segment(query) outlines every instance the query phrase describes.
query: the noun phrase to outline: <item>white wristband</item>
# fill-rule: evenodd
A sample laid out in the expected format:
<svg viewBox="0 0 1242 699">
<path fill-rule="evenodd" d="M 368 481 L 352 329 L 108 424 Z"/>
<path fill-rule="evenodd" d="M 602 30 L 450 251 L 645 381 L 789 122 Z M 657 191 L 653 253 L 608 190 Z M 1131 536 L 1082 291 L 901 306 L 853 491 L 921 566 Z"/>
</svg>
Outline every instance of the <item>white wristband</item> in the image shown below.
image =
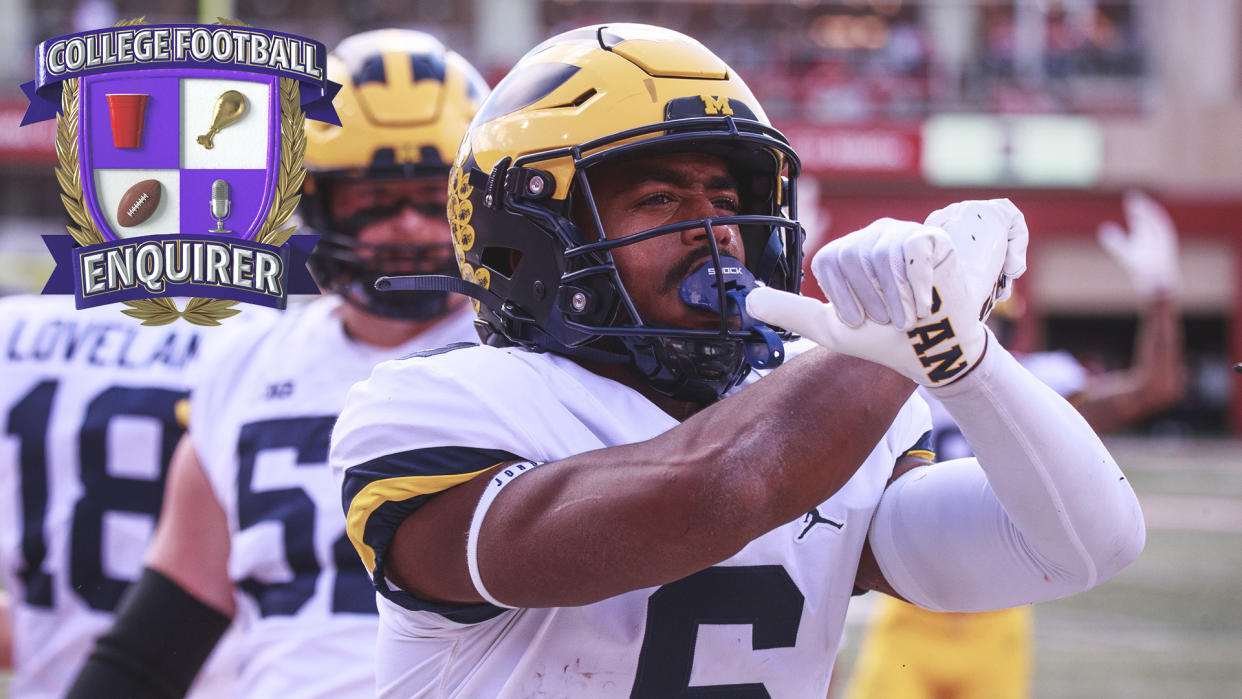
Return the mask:
<svg viewBox="0 0 1242 699">
<path fill-rule="evenodd" d="M 518 476 L 531 470 L 540 464 L 528 461 L 513 462 L 494 473 L 489 484 L 481 496 L 473 515 L 468 534 L 466 555 L 470 576 L 476 590 L 484 600 L 498 607 L 517 608 L 499 601 L 488 592 L 482 580 L 477 557 L 479 533 L 488 510 L 500 491 Z"/>
</svg>

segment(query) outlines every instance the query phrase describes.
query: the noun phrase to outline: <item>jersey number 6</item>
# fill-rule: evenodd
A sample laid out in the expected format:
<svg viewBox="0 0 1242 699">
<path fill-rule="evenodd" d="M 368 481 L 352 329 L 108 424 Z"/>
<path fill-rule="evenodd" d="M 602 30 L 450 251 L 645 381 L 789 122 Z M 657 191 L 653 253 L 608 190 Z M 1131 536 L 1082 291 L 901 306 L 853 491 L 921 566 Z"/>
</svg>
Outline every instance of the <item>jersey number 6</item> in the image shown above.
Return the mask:
<svg viewBox="0 0 1242 699">
<path fill-rule="evenodd" d="M 771 697 L 763 683 L 689 686 L 699 626 L 710 624 L 746 624 L 752 626 L 752 650 L 795 646 L 805 598 L 785 569 L 779 565 L 757 566 L 723 566 L 711 567 L 660 588 L 649 597 L 646 628 L 631 697 L 727 697 L 739 699 L 761 699 Z"/>
</svg>

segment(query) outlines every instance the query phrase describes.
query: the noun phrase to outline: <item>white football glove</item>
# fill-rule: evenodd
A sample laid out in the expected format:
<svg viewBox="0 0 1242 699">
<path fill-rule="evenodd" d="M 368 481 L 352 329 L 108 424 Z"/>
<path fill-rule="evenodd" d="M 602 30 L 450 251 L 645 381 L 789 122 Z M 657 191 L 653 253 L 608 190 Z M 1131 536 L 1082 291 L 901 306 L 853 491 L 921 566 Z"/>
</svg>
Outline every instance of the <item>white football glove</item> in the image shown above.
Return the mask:
<svg viewBox="0 0 1242 699">
<path fill-rule="evenodd" d="M 1012 294 L 1012 281 L 1025 273 L 1029 233 L 1024 216 L 1018 208 L 1008 199 L 972 200 L 955 203 L 929 214 L 924 225 L 939 227 L 949 233 L 959 254 L 959 266 L 966 278 L 967 290 L 970 298 L 987 298 L 979 319 L 986 320 L 995 304 L 1007 300 Z"/>
<path fill-rule="evenodd" d="M 1013 279 L 1024 271 L 1027 230 L 1021 214 L 1006 199 L 986 202 L 964 202 L 932 214 L 949 229 L 885 218 L 825 246 L 812 259 L 812 269 L 830 303 L 767 288 L 757 288 L 747 296 L 747 312 L 762 321 L 797 332 L 830 349 L 885 365 L 921 384 L 931 386 L 945 385 L 960 377 L 981 358 L 988 339 L 982 320 L 1010 285 L 999 281 L 1003 273 Z"/>
<path fill-rule="evenodd" d="M 1177 232 L 1166 210 L 1150 197 L 1138 191 L 1128 191 L 1122 199 L 1130 234 L 1115 222 L 1105 222 L 1099 225 L 1098 235 L 1101 246 L 1114 257 L 1126 272 L 1137 292 L 1143 297 L 1148 299 L 1177 292 L 1180 285 Z"/>
</svg>

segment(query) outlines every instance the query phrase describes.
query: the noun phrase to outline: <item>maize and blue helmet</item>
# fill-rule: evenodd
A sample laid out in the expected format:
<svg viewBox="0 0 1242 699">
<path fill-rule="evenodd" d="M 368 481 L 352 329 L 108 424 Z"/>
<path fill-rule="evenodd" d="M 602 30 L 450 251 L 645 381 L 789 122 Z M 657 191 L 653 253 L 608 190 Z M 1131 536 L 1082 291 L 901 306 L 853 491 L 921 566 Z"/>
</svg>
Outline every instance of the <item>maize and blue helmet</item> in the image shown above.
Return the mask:
<svg viewBox="0 0 1242 699">
<path fill-rule="evenodd" d="M 331 189 L 343 182 L 413 178 L 447 179 L 454 154 L 470 122 L 487 93 L 487 86 L 472 65 L 432 36 L 413 30 L 382 29 L 349 36 L 327 57 L 327 77 L 343 86 L 333 101 L 342 126 L 307 120 L 306 176 L 301 203 L 302 220 L 320 238 L 310 263 L 320 285 L 376 316 L 423 320 L 442 314 L 447 304 L 447 294 L 381 294 L 374 289 L 375 280 L 388 273 L 456 273 L 448 238 L 440 245 L 369 245 L 359 242 L 357 233 L 369 223 L 394 211 L 371 210 L 343 219 L 332 214 Z"/>
<path fill-rule="evenodd" d="M 784 136 L 772 127 L 748 86 L 725 63 L 696 40 L 667 29 L 639 24 L 612 24 L 577 29 L 549 39 L 526 54 L 483 103 L 458 151 L 450 177 L 449 216 L 461 280 L 382 281 L 391 288 L 450 288 L 474 296 L 481 336 L 490 344 L 512 344 L 592 360 L 627 365 L 655 390 L 682 400 L 709 403 L 740 382 L 751 367 L 775 366 L 783 359 L 782 334 L 745 316 L 742 297 L 757 282 L 796 293 L 801 281 L 801 229 L 796 220 L 795 187 L 800 162 Z M 741 207 L 737 215 L 688 221 L 610 240 L 602 229 L 587 177 L 592 168 L 636 157 L 683 152 L 706 153 L 721 158 L 738 184 Z M 716 225 L 737 225 L 746 250 L 746 265 L 720 254 L 714 234 L 707 233 L 713 259 L 682 282 L 679 292 L 683 302 L 720 313 L 720 328 L 709 330 L 661 327 L 643 321 L 614 264 L 612 250 L 656 237 Z"/>
</svg>

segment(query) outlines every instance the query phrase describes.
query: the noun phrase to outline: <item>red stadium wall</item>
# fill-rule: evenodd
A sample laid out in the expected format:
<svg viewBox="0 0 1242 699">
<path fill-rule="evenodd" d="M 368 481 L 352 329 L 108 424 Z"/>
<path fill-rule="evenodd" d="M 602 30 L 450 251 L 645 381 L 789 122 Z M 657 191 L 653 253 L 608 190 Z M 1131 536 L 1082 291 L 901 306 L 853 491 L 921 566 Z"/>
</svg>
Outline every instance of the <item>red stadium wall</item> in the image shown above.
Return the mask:
<svg viewBox="0 0 1242 699">
<path fill-rule="evenodd" d="M 921 221 L 932 211 L 954 201 L 1008 196 L 1023 211 L 1032 234 L 1031 247 L 1032 259 L 1040 246 L 1062 234 L 1094 239 L 1095 231 L 1101 220 L 1124 221 L 1120 192 L 1109 191 L 1060 190 L 939 189 L 920 184 L 848 183 L 833 179 L 823 181 L 820 187 L 819 205 L 829 223 L 825 241 L 840 236 L 883 216 Z M 1242 197 L 1219 197 L 1168 195 L 1152 192 L 1166 206 L 1184 240 L 1214 240 L 1232 251 L 1235 269 L 1242 273 L 1242 211 Z M 1230 361 L 1242 361 L 1242 281 L 1233 281 L 1232 302 L 1226 319 Z M 1019 347 L 1039 347 L 1042 315 L 1036 298 L 1026 298 L 1027 311 L 1020 320 L 1013 344 Z M 1231 394 L 1228 421 L 1233 433 L 1242 435 L 1242 374 L 1231 374 Z M 804 293 L 823 297 L 810 279 L 804 285 Z"/>
</svg>

